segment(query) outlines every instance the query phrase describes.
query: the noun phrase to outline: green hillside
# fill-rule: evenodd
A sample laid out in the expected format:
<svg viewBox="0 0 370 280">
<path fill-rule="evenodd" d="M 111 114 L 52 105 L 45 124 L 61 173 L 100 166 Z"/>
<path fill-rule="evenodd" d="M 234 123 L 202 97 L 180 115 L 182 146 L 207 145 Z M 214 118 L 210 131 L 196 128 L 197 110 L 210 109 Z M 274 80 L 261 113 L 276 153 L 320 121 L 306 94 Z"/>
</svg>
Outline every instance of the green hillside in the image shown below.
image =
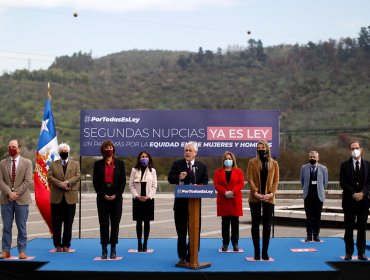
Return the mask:
<svg viewBox="0 0 370 280">
<path fill-rule="evenodd" d="M 311 149 L 319 150 L 323 163 L 336 165 L 346 157 L 344 148 L 350 138 L 356 137 L 362 140 L 368 151 L 370 146 L 370 27 L 360 29 L 359 38 L 354 39 L 348 38 L 315 43 L 309 42 L 305 45 L 282 45 L 264 48 L 261 41 L 250 39 L 247 46 L 240 46 L 214 52 L 200 48 L 197 53 L 160 50 L 132 50 L 113 54 L 94 60 L 91 54 L 78 52 L 72 56 L 58 57 L 48 70 L 31 71 L 21 70 L 0 76 L 0 95 L 2 102 L 0 109 L 0 152 L 4 153 L 9 139 L 18 138 L 23 141 L 31 157 L 36 149 L 43 111 L 47 94 L 47 82 L 51 82 L 53 110 L 59 141 L 69 142 L 76 158 L 79 152 L 79 109 L 212 109 L 279 110 L 281 133 L 281 170 L 283 179 L 296 179 L 300 165 L 307 160 L 307 152 Z M 247 159 L 241 159 L 241 166 L 246 166 Z M 217 167 L 219 159 L 209 163 Z M 333 170 L 332 180 L 337 178 L 337 172 Z M 162 172 L 167 172 L 165 163 Z"/>
</svg>

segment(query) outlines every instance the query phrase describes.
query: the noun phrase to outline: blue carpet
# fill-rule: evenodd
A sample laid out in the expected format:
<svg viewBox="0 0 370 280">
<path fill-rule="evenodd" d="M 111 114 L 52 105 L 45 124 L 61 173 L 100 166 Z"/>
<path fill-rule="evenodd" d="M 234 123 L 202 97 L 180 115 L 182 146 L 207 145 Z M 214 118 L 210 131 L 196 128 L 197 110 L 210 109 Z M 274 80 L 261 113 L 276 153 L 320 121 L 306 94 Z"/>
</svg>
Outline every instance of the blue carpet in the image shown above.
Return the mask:
<svg viewBox="0 0 370 280">
<path fill-rule="evenodd" d="M 340 262 L 344 252 L 344 241 L 340 237 L 322 238 L 323 242 L 319 243 L 313 242 L 306 243 L 299 241 L 304 238 L 270 238 L 269 256 L 275 261 L 247 261 L 245 257 L 253 257 L 253 247 L 251 238 L 240 239 L 239 247 L 245 251 L 241 253 L 220 253 L 221 239 L 217 238 L 201 238 L 201 248 L 199 254 L 199 262 L 211 262 L 212 266 L 201 270 L 209 272 L 281 272 L 330 271 L 335 270 L 325 262 Z M 33 262 L 48 262 L 38 270 L 41 271 L 99 271 L 122 272 L 182 272 L 186 271 L 190 273 L 195 271 L 176 267 L 175 264 L 178 260 L 176 250 L 177 239 L 149 239 L 148 248 L 153 249 L 154 253 L 133 253 L 127 251 L 130 249 L 136 249 L 137 239 L 120 239 L 117 248 L 117 256 L 122 256 L 123 260 L 109 261 L 97 261 L 93 259 L 101 255 L 100 239 L 73 239 L 71 248 L 76 249 L 75 253 L 50 253 L 49 249 L 53 249 L 52 239 L 38 238 L 28 242 L 27 254 L 34 257 Z M 317 252 L 301 252 L 295 253 L 290 250 L 294 248 L 315 248 Z M 12 248 L 12 254 L 17 254 L 16 248 Z"/>
</svg>

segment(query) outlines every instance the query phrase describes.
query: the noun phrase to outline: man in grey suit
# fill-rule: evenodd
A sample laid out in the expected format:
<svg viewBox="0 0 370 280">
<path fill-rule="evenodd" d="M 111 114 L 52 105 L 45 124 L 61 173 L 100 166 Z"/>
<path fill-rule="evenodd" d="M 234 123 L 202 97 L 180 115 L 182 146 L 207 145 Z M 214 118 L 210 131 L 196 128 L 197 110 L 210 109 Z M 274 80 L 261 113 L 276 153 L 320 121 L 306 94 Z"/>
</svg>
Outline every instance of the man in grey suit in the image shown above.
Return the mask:
<svg viewBox="0 0 370 280">
<path fill-rule="evenodd" d="M 309 151 L 309 163 L 304 165 L 301 167 L 300 178 L 301 185 L 303 189 L 304 206 L 306 215 L 306 227 L 307 235 L 306 242 L 314 241 L 316 242 L 320 242 L 319 236 L 320 228 L 321 215 L 324 199 L 325 201 L 325 189 L 328 183 L 328 172 L 327 167 L 323 165 L 318 163 L 319 159 L 319 153 L 316 151 Z"/>
<path fill-rule="evenodd" d="M 53 243 L 57 252 L 69 252 L 72 236 L 72 227 L 76 210 L 76 204 L 78 201 L 78 184 L 80 181 L 80 167 L 79 162 L 69 159 L 70 145 L 63 143 L 58 146 L 58 151 L 60 159 L 52 162 L 48 172 L 48 180 L 51 186 L 50 191 L 51 214 L 52 218 L 53 236 Z M 62 225 L 64 226 L 63 237 L 62 236 Z"/>
<path fill-rule="evenodd" d="M 20 144 L 18 140 L 14 139 L 9 142 L 8 149 L 9 157 L 0 161 L 0 187 L 1 193 L 0 198 L 2 222 L 3 222 L 2 249 L 2 253 L 0 257 L 4 259 L 10 258 L 10 253 L 12 238 L 12 227 L 14 219 L 18 230 L 17 244 L 19 255 L 19 259 L 26 259 L 27 235 L 26 224 L 28 217 L 29 209 L 29 205 L 31 202 L 31 197 L 29 189 L 32 183 L 32 174 L 33 170 L 31 160 L 25 158 L 20 155 Z"/>
</svg>

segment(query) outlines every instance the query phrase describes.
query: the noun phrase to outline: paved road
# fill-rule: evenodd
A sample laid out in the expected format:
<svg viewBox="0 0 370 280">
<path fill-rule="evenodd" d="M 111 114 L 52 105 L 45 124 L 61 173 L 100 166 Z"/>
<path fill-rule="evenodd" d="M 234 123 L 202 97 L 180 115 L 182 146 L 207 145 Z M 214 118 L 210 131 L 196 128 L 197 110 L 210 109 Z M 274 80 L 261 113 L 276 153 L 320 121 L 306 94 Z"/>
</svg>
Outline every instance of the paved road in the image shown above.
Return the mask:
<svg viewBox="0 0 370 280">
<path fill-rule="evenodd" d="M 151 228 L 150 237 L 157 238 L 176 238 L 173 215 L 173 194 L 157 194 L 155 201 L 155 221 L 151 222 Z M 94 193 L 82 193 L 82 201 L 81 238 L 99 238 L 99 227 Z M 202 199 L 202 228 L 201 237 L 206 238 L 221 238 L 221 218 L 216 216 L 216 199 Z M 50 237 L 48 229 L 40 214 L 34 202 L 30 208 L 30 213 L 28 221 L 28 236 L 29 240 L 36 238 L 46 238 Z M 136 238 L 135 223 L 132 219 L 132 201 L 129 194 L 124 194 L 123 209 L 123 213 L 120 228 L 120 238 Z M 274 228 L 274 237 L 305 237 L 305 233 L 304 220 L 291 222 L 286 220 L 283 222 L 276 220 Z M 243 199 L 244 216 L 240 218 L 240 238 L 251 238 L 250 226 L 251 219 L 247 199 Z M 343 236 L 344 231 L 343 227 L 323 226 L 320 235 L 324 237 Z M 278 199 L 276 206 L 295 205 L 302 205 L 302 199 Z M 73 238 L 79 238 L 79 206 L 78 204 L 76 216 L 73 228 Z M 336 199 L 327 199 L 324 206 L 331 206 L 340 207 L 340 200 Z M 13 245 L 15 245 L 16 230 L 15 224 L 13 230 Z M 370 230 L 367 230 L 367 239 L 370 239 Z"/>
</svg>

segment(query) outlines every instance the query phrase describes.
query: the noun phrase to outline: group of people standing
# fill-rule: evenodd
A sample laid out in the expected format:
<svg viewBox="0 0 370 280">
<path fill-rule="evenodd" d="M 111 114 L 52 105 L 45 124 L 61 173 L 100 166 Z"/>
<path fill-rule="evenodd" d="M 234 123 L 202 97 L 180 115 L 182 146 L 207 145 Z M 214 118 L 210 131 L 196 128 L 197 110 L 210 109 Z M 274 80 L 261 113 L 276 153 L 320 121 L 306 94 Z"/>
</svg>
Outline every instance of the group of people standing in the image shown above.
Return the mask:
<svg viewBox="0 0 370 280">
<path fill-rule="evenodd" d="M 341 163 L 339 173 L 339 181 L 340 185 L 343 190 L 342 199 L 342 207 L 344 216 L 345 234 L 344 232 L 345 253 L 344 260 L 352 260 L 352 256 L 354 252 L 354 230 L 357 230 L 356 244 L 357 250 L 357 258 L 360 260 L 369 260 L 365 254 L 366 248 L 366 229 L 369 212 L 370 200 L 370 162 L 361 157 L 363 150 L 358 140 L 350 142 L 348 148 L 351 155 L 349 159 Z M 306 228 L 307 236 L 305 242 L 321 242 L 319 237 L 320 229 L 321 214 L 325 197 L 325 189 L 328 183 L 328 172 L 327 167 L 319 163 L 319 153 L 316 151 L 309 151 L 309 163 L 302 166 L 300 174 L 301 185 L 303 189 L 304 207 L 306 215 Z"/>
<path fill-rule="evenodd" d="M 102 251 L 101 259 L 107 259 L 107 247 L 110 243 L 110 259 L 116 259 L 116 245 L 118 242 L 119 230 L 119 226 L 122 214 L 122 195 L 125 189 L 126 181 L 124 161 L 115 157 L 115 148 L 111 140 L 107 140 L 102 143 L 101 148 L 102 159 L 95 162 L 93 173 L 93 186 L 97 195 L 97 203 Z M 138 244 L 138 252 L 146 252 L 150 229 L 150 221 L 154 220 L 154 198 L 157 188 L 157 178 L 156 171 L 153 167 L 153 161 L 151 156 L 146 150 L 139 153 L 135 166 L 132 168 L 129 181 L 129 186 L 133 199 L 132 209 L 133 213 L 133 220 L 136 221 L 136 229 Z"/>
<path fill-rule="evenodd" d="M 252 219 L 252 233 L 254 249 L 254 260 L 261 260 L 260 241 L 260 225 L 262 220 L 263 233 L 262 250 L 262 260 L 269 260 L 268 251 L 271 230 L 273 210 L 275 202 L 275 195 L 277 190 L 279 179 L 279 167 L 277 161 L 272 158 L 268 141 L 262 140 L 257 142 L 257 150 L 256 157 L 249 161 L 247 171 L 247 182 L 250 189 L 248 201 L 249 201 Z M 222 252 L 228 251 L 228 246 L 231 241 L 233 251 L 239 251 L 239 217 L 243 216 L 242 201 L 242 190 L 244 187 L 244 174 L 242 169 L 238 168 L 236 158 L 232 152 L 226 151 L 222 157 L 221 167 L 217 169 L 214 173 L 213 183 L 217 192 L 217 216 L 221 216 L 222 246 Z M 198 151 L 197 143 L 193 142 L 187 142 L 184 148 L 184 158 L 173 163 L 168 176 L 169 183 L 174 184 L 191 184 L 208 185 L 208 171 L 206 165 L 195 159 Z M 187 243 L 187 236 L 189 227 L 188 198 L 175 198 L 174 209 L 174 214 L 176 229 L 178 237 L 177 250 L 179 260 L 178 265 L 182 265 L 190 261 L 190 256 L 189 247 Z"/>
<path fill-rule="evenodd" d="M 20 259 L 26 259 L 28 205 L 31 201 L 29 188 L 32 183 L 32 162 L 20 155 L 20 145 L 18 140 L 10 140 L 8 147 L 9 157 L 0 162 L 0 191 L 1 215 L 3 220 L 2 253 L 0 258 L 10 258 L 12 224 L 15 217 L 18 232 L 17 244 Z M 246 180 L 249 188 L 248 200 L 251 213 L 252 226 L 251 231 L 255 260 L 269 260 L 268 250 L 276 195 L 279 182 L 279 164 L 271 155 L 269 143 L 263 139 L 257 142 L 256 155 L 248 163 Z M 110 258 L 115 259 L 119 233 L 119 226 L 122 214 L 122 195 L 126 186 L 125 163 L 115 156 L 115 148 L 112 141 L 107 140 L 102 143 L 100 150 L 103 158 L 94 162 L 93 179 L 93 186 L 96 193 L 97 209 L 100 228 L 100 239 L 102 250 L 101 259 L 108 259 L 108 245 L 110 245 Z M 346 260 L 351 260 L 354 249 L 353 231 L 357 229 L 357 250 L 359 260 L 366 260 L 366 225 L 369 212 L 370 163 L 361 158 L 362 149 L 358 140 L 350 143 L 351 158 L 340 165 L 340 184 L 343 190 L 342 204 L 344 213 L 345 231 L 344 239 L 345 243 Z M 78 184 L 80 180 L 80 167 L 77 161 L 69 159 L 70 148 L 68 144 L 62 143 L 58 148 L 60 159 L 51 163 L 48 174 L 50 185 L 50 197 L 53 232 L 53 243 L 57 252 L 69 252 L 72 238 L 72 227 L 78 199 Z M 222 251 L 228 251 L 230 240 L 234 251 L 239 251 L 239 217 L 243 215 L 242 202 L 242 192 L 245 180 L 243 170 L 238 168 L 236 157 L 232 152 L 227 151 L 223 154 L 221 165 L 214 173 L 213 181 L 217 194 L 217 216 L 221 216 Z M 148 241 L 150 230 L 150 221 L 154 220 L 154 198 L 157 188 L 157 176 L 151 155 L 146 151 L 141 151 L 137 157 L 136 164 L 131 170 L 129 181 L 129 187 L 132 195 L 133 219 L 136 223 L 136 230 L 138 243 L 137 250 L 142 253 L 148 251 Z M 328 182 L 328 172 L 326 167 L 318 163 L 320 154 L 312 150 L 309 154 L 309 164 L 303 165 L 300 174 L 307 220 L 307 237 L 305 241 L 320 241 L 319 237 L 321 213 L 325 196 L 324 190 Z M 168 175 L 168 182 L 172 184 L 189 184 L 208 185 L 209 178 L 207 166 L 196 159 L 198 143 L 190 141 L 184 145 L 184 158 L 173 162 Z M 188 198 L 175 198 L 173 209 L 177 237 L 177 251 L 180 265 L 189 262 L 188 232 L 189 228 Z M 262 222 L 262 251 L 260 244 L 260 226 Z"/>
</svg>

